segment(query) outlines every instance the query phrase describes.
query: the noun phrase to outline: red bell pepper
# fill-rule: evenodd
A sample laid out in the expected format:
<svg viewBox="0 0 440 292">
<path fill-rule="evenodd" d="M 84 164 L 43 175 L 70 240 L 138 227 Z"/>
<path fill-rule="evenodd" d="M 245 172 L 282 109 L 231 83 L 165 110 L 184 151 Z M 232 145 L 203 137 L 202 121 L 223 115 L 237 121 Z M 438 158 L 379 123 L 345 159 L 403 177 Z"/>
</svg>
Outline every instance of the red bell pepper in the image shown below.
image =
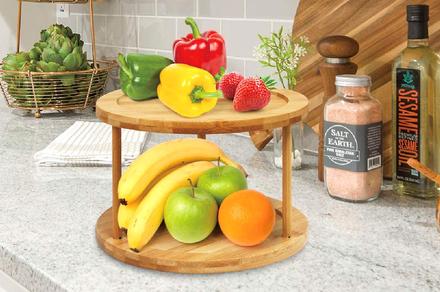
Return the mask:
<svg viewBox="0 0 440 292">
<path fill-rule="evenodd" d="M 214 77 L 226 69 L 226 55 L 225 42 L 222 36 L 218 33 L 214 31 L 206 31 L 202 35 L 194 19 L 189 16 L 184 22 L 191 27 L 192 33 L 175 41 L 173 45 L 175 63 L 183 63 L 209 71 Z"/>
</svg>

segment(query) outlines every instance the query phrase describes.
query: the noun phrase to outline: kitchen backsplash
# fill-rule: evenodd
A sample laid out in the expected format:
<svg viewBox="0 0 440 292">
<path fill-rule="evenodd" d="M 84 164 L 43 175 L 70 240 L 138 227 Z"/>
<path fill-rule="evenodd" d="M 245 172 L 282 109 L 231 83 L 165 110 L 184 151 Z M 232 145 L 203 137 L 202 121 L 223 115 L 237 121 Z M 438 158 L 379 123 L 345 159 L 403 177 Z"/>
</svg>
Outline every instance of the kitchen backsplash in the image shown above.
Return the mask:
<svg viewBox="0 0 440 292">
<path fill-rule="evenodd" d="M 114 59 L 118 52 L 130 52 L 155 53 L 172 57 L 171 47 L 175 39 L 190 32 L 189 28 L 184 22 L 185 16 L 193 16 L 197 21 L 201 30 L 213 29 L 222 33 L 226 41 L 228 57 L 228 70 L 241 72 L 247 75 L 268 75 L 269 71 L 261 66 L 253 57 L 253 49 L 258 43 L 258 34 L 268 34 L 279 29 L 283 25 L 290 33 L 293 22 L 293 17 L 296 11 L 298 0 L 166 0 L 103 0 L 95 4 L 95 26 L 98 58 Z M 90 41 L 88 9 L 88 5 L 71 4 L 70 9 L 70 18 L 58 18 L 58 22 L 68 25 L 83 35 L 90 53 Z"/>
</svg>

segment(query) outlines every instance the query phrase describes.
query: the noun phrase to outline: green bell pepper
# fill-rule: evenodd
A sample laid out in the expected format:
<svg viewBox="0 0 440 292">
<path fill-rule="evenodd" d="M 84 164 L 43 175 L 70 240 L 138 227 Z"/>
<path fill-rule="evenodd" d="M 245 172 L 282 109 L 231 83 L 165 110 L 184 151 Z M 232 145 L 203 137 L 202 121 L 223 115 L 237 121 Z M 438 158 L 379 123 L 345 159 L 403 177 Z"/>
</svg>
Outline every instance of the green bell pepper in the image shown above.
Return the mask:
<svg viewBox="0 0 440 292">
<path fill-rule="evenodd" d="M 134 53 L 130 53 L 125 57 L 121 54 L 118 55 L 118 62 L 120 66 L 120 78 L 121 88 L 125 95 L 136 101 L 146 100 L 157 97 L 157 87 L 160 82 L 160 73 L 164 68 L 173 63 L 173 61 L 165 57 L 157 55 L 147 55 Z"/>
</svg>

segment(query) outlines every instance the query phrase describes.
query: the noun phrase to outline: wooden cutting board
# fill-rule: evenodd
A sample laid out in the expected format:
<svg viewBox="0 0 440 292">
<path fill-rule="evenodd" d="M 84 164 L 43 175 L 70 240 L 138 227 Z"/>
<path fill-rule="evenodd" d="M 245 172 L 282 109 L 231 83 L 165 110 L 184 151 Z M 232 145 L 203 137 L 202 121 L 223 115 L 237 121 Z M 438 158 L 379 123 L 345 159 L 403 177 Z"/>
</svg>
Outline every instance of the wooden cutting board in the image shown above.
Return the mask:
<svg viewBox="0 0 440 292">
<path fill-rule="evenodd" d="M 382 102 L 384 110 L 384 133 L 385 137 L 384 146 L 384 177 L 392 177 L 391 154 L 391 122 L 392 116 L 391 99 L 392 95 L 391 84 L 391 72 L 393 60 L 405 48 L 407 39 L 406 4 L 428 4 L 430 8 L 430 16 L 429 29 L 431 46 L 438 52 L 440 48 L 440 0 L 418 1 L 392 0 L 301 0 L 294 21 L 293 32 L 294 36 L 306 35 L 311 41 L 314 48 L 312 52 L 305 58 L 300 71 L 300 80 L 295 90 L 310 98 L 310 113 L 305 121 L 313 128 L 318 122 L 319 112 L 317 108 L 322 103 L 323 89 L 318 70 L 318 64 L 323 61 L 316 49 L 316 44 L 320 38 L 330 35 L 347 35 L 358 41 L 360 46 L 360 52 L 352 59 L 359 67 L 358 74 L 366 74 L 371 76 L 373 81 L 373 89 L 372 94 Z"/>
</svg>

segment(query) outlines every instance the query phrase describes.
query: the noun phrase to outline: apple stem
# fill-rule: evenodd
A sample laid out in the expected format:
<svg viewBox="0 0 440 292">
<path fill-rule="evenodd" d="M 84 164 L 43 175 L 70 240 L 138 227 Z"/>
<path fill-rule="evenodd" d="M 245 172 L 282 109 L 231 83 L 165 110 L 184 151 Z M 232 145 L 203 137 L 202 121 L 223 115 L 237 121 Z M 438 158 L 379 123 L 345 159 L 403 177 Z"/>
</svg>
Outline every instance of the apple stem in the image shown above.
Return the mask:
<svg viewBox="0 0 440 292">
<path fill-rule="evenodd" d="M 191 184 L 192 192 L 192 196 L 194 199 L 195 195 L 195 191 L 193 183 L 191 179 L 189 177 L 188 179 L 190 186 Z"/>
<path fill-rule="evenodd" d="M 217 164 L 218 177 L 219 175 L 220 177 L 220 157 L 218 157 Z"/>
</svg>

